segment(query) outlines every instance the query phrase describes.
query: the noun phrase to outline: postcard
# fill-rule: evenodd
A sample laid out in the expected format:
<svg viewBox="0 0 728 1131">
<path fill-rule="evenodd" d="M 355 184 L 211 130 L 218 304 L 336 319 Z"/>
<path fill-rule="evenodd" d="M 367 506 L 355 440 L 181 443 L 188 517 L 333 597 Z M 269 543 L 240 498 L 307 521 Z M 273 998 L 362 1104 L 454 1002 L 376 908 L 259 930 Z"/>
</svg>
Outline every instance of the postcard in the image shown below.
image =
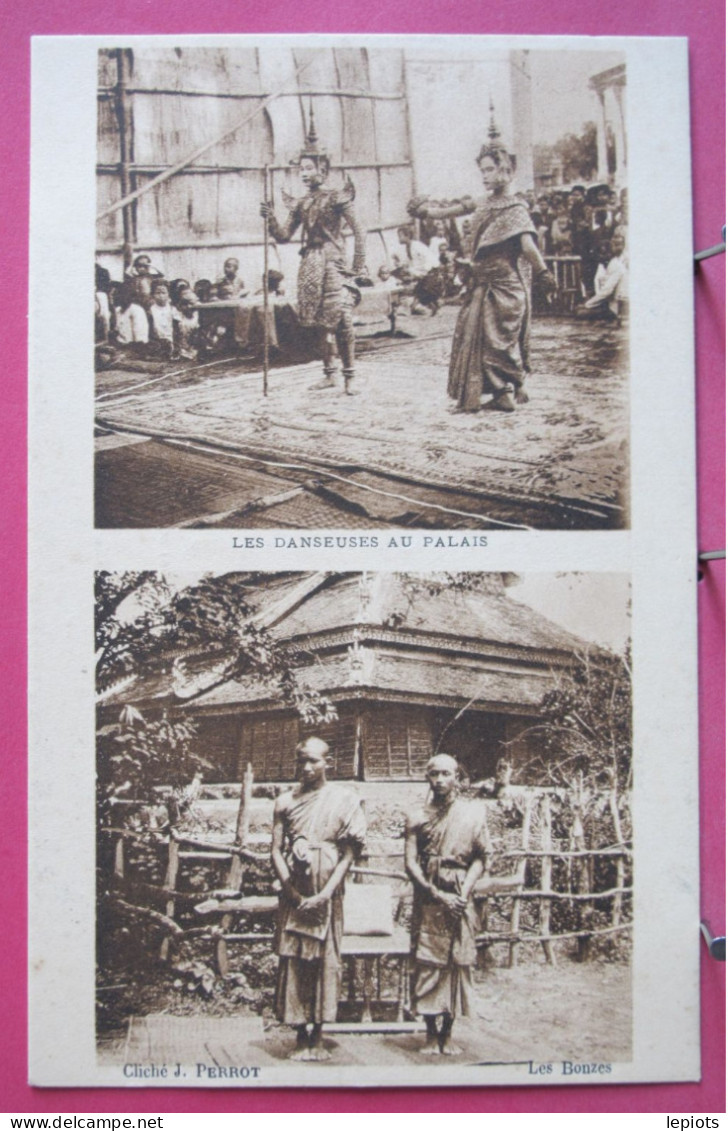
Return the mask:
<svg viewBox="0 0 728 1131">
<path fill-rule="evenodd" d="M 31 263 L 30 1082 L 50 1086 L 204 1087 L 518 1085 L 698 1080 L 699 1076 L 697 770 L 691 214 L 686 43 L 680 39 L 292 36 L 37 38 L 33 47 Z"/>
</svg>

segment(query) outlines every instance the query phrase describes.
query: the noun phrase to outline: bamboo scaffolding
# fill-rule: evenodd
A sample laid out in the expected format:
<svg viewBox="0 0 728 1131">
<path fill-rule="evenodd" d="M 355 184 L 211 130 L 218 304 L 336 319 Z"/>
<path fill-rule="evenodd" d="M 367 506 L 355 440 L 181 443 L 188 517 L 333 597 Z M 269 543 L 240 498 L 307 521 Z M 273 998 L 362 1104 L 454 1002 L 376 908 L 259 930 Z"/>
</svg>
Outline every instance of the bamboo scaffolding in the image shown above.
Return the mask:
<svg viewBox="0 0 728 1131">
<path fill-rule="evenodd" d="M 220 163 L 212 165 L 191 165 L 179 170 L 179 175 L 255 172 L 260 174 L 263 167 L 259 164 L 250 165 L 235 163 Z M 392 168 L 410 168 L 410 161 L 372 161 L 363 162 L 347 162 L 346 166 L 332 163 L 331 171 L 359 169 Z M 130 172 L 146 175 L 157 174 L 174 166 L 159 163 L 147 164 L 130 162 L 127 166 Z M 119 163 L 99 163 L 96 167 L 97 172 L 107 175 L 116 175 L 119 171 Z M 283 164 L 272 163 L 267 166 L 271 172 L 291 171 L 291 163 Z"/>
<path fill-rule="evenodd" d="M 154 94 L 188 97 L 210 97 L 236 100 L 255 99 L 259 100 L 275 96 L 268 91 L 233 91 L 172 88 L 130 85 L 127 89 L 130 94 L 156 95 Z M 334 87 L 280 92 L 274 97 L 283 98 L 300 98 L 302 93 L 309 97 L 327 97 L 331 96 L 376 101 L 402 101 L 406 98 L 404 91 L 396 92 L 377 92 L 354 89 L 340 89 Z M 102 98 L 113 97 L 115 87 L 97 87 L 97 95 Z"/>
<path fill-rule="evenodd" d="M 263 247 L 263 242 L 259 237 L 248 239 L 242 239 L 234 237 L 212 237 L 198 240 L 174 241 L 161 243 L 141 241 L 135 250 L 154 251 L 195 250 L 222 248 L 240 248 Z M 124 244 L 113 243 L 96 247 L 97 254 L 114 254 L 124 250 Z M 366 230 L 366 234 L 380 234 L 385 232 L 396 231 L 401 227 L 401 222 L 388 225 L 371 227 Z M 300 246 L 300 239 L 291 239 L 290 246 Z"/>
<path fill-rule="evenodd" d="M 259 114 L 275 99 L 280 96 L 291 81 L 295 81 L 313 60 L 310 60 L 297 68 L 291 79 L 274 92 L 266 97 L 254 109 L 223 132 L 204 144 L 175 164 L 169 167 L 146 184 L 130 193 L 123 194 L 121 198 L 97 214 L 97 222 L 126 207 L 153 188 L 161 184 L 192 163 L 209 150 L 220 143 L 252 121 Z"/>
</svg>

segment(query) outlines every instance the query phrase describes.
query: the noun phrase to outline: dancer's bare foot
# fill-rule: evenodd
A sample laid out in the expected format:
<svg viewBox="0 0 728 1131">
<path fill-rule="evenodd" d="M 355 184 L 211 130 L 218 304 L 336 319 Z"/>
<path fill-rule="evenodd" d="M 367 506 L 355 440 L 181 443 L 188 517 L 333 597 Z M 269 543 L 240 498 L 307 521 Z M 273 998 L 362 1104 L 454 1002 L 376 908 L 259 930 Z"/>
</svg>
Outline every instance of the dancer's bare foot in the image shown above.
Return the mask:
<svg viewBox="0 0 728 1131">
<path fill-rule="evenodd" d="M 514 412 L 516 409 L 516 405 L 509 391 L 504 391 L 493 398 L 488 407 L 493 410 L 505 412 Z"/>
<path fill-rule="evenodd" d="M 529 402 L 529 397 L 527 393 L 522 389 L 520 389 L 515 392 L 515 400 L 517 404 L 525 404 Z"/>
<path fill-rule="evenodd" d="M 337 386 L 337 382 L 334 375 L 325 375 L 324 378 L 314 383 L 310 388 L 313 391 L 326 390 L 338 387 Z"/>
<path fill-rule="evenodd" d="M 455 1056 L 463 1053 L 463 1048 L 457 1045 L 447 1036 L 442 1042 L 440 1050 L 441 1054 L 445 1056 Z"/>
<path fill-rule="evenodd" d="M 428 1037 L 423 1047 L 419 1050 L 420 1055 L 427 1056 L 439 1055 L 441 1050 L 437 1036 L 433 1037 Z"/>
</svg>

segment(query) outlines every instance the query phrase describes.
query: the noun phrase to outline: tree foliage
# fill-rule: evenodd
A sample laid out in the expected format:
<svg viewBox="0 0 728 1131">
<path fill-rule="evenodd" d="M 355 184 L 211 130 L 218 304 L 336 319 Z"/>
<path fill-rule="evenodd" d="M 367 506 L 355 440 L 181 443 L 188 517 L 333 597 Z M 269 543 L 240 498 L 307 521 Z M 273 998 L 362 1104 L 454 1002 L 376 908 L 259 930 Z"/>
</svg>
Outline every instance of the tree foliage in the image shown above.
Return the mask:
<svg viewBox="0 0 728 1131">
<path fill-rule="evenodd" d="M 276 693 L 308 723 L 328 722 L 337 717 L 333 703 L 306 685 L 299 652 L 281 643 L 255 619 L 250 595 L 258 578 L 253 574 L 207 575 L 187 586 L 175 587 L 159 572 L 99 572 L 96 576 L 96 662 L 97 686 L 101 692 L 126 680 L 132 684 L 139 677 L 162 675 L 186 703 L 226 681 L 249 677 L 270 681 L 272 694 Z M 180 786 L 195 773 L 211 767 L 194 747 L 195 727 L 191 720 L 172 718 L 167 713 L 149 719 L 133 708 L 125 707 L 117 721 L 101 727 L 98 736 L 99 760 L 99 785 L 103 796 L 145 797 L 156 784 Z"/>
<path fill-rule="evenodd" d="M 539 709 L 539 722 L 528 731 L 539 737 L 541 752 L 528 767 L 554 785 L 571 787 L 577 779 L 592 790 L 615 788 L 620 792 L 630 789 L 632 774 L 632 695 L 629 651 L 623 657 L 601 652 L 586 652 L 575 656 L 574 666 L 555 674 L 556 686 L 544 696 Z"/>
<path fill-rule="evenodd" d="M 561 164 L 564 182 L 583 181 L 588 182 L 594 179 L 598 165 L 597 142 L 597 127 L 593 121 L 585 122 L 580 134 L 568 133 L 552 144 L 534 146 L 534 162 L 536 169 L 544 172 L 550 170 L 555 163 Z"/>
</svg>

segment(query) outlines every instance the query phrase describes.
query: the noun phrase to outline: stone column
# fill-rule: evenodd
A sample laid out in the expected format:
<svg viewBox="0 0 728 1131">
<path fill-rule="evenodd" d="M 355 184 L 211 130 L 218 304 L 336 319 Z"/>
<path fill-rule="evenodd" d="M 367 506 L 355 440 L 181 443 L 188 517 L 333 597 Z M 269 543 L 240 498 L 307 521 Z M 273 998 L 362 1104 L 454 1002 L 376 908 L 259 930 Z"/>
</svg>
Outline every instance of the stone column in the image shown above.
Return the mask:
<svg viewBox="0 0 728 1131">
<path fill-rule="evenodd" d="M 607 182 L 609 174 L 608 167 L 607 144 L 607 122 L 605 102 L 605 92 L 599 88 L 596 92 L 599 102 L 600 112 L 597 117 L 597 151 L 598 159 L 597 180 Z"/>
<path fill-rule="evenodd" d="M 623 100 L 624 94 L 624 85 L 617 81 L 611 88 L 613 95 L 616 111 L 614 126 L 616 153 L 616 164 L 615 179 L 618 186 L 625 185 L 627 178 L 627 142 L 625 125 L 624 104 Z"/>
</svg>

